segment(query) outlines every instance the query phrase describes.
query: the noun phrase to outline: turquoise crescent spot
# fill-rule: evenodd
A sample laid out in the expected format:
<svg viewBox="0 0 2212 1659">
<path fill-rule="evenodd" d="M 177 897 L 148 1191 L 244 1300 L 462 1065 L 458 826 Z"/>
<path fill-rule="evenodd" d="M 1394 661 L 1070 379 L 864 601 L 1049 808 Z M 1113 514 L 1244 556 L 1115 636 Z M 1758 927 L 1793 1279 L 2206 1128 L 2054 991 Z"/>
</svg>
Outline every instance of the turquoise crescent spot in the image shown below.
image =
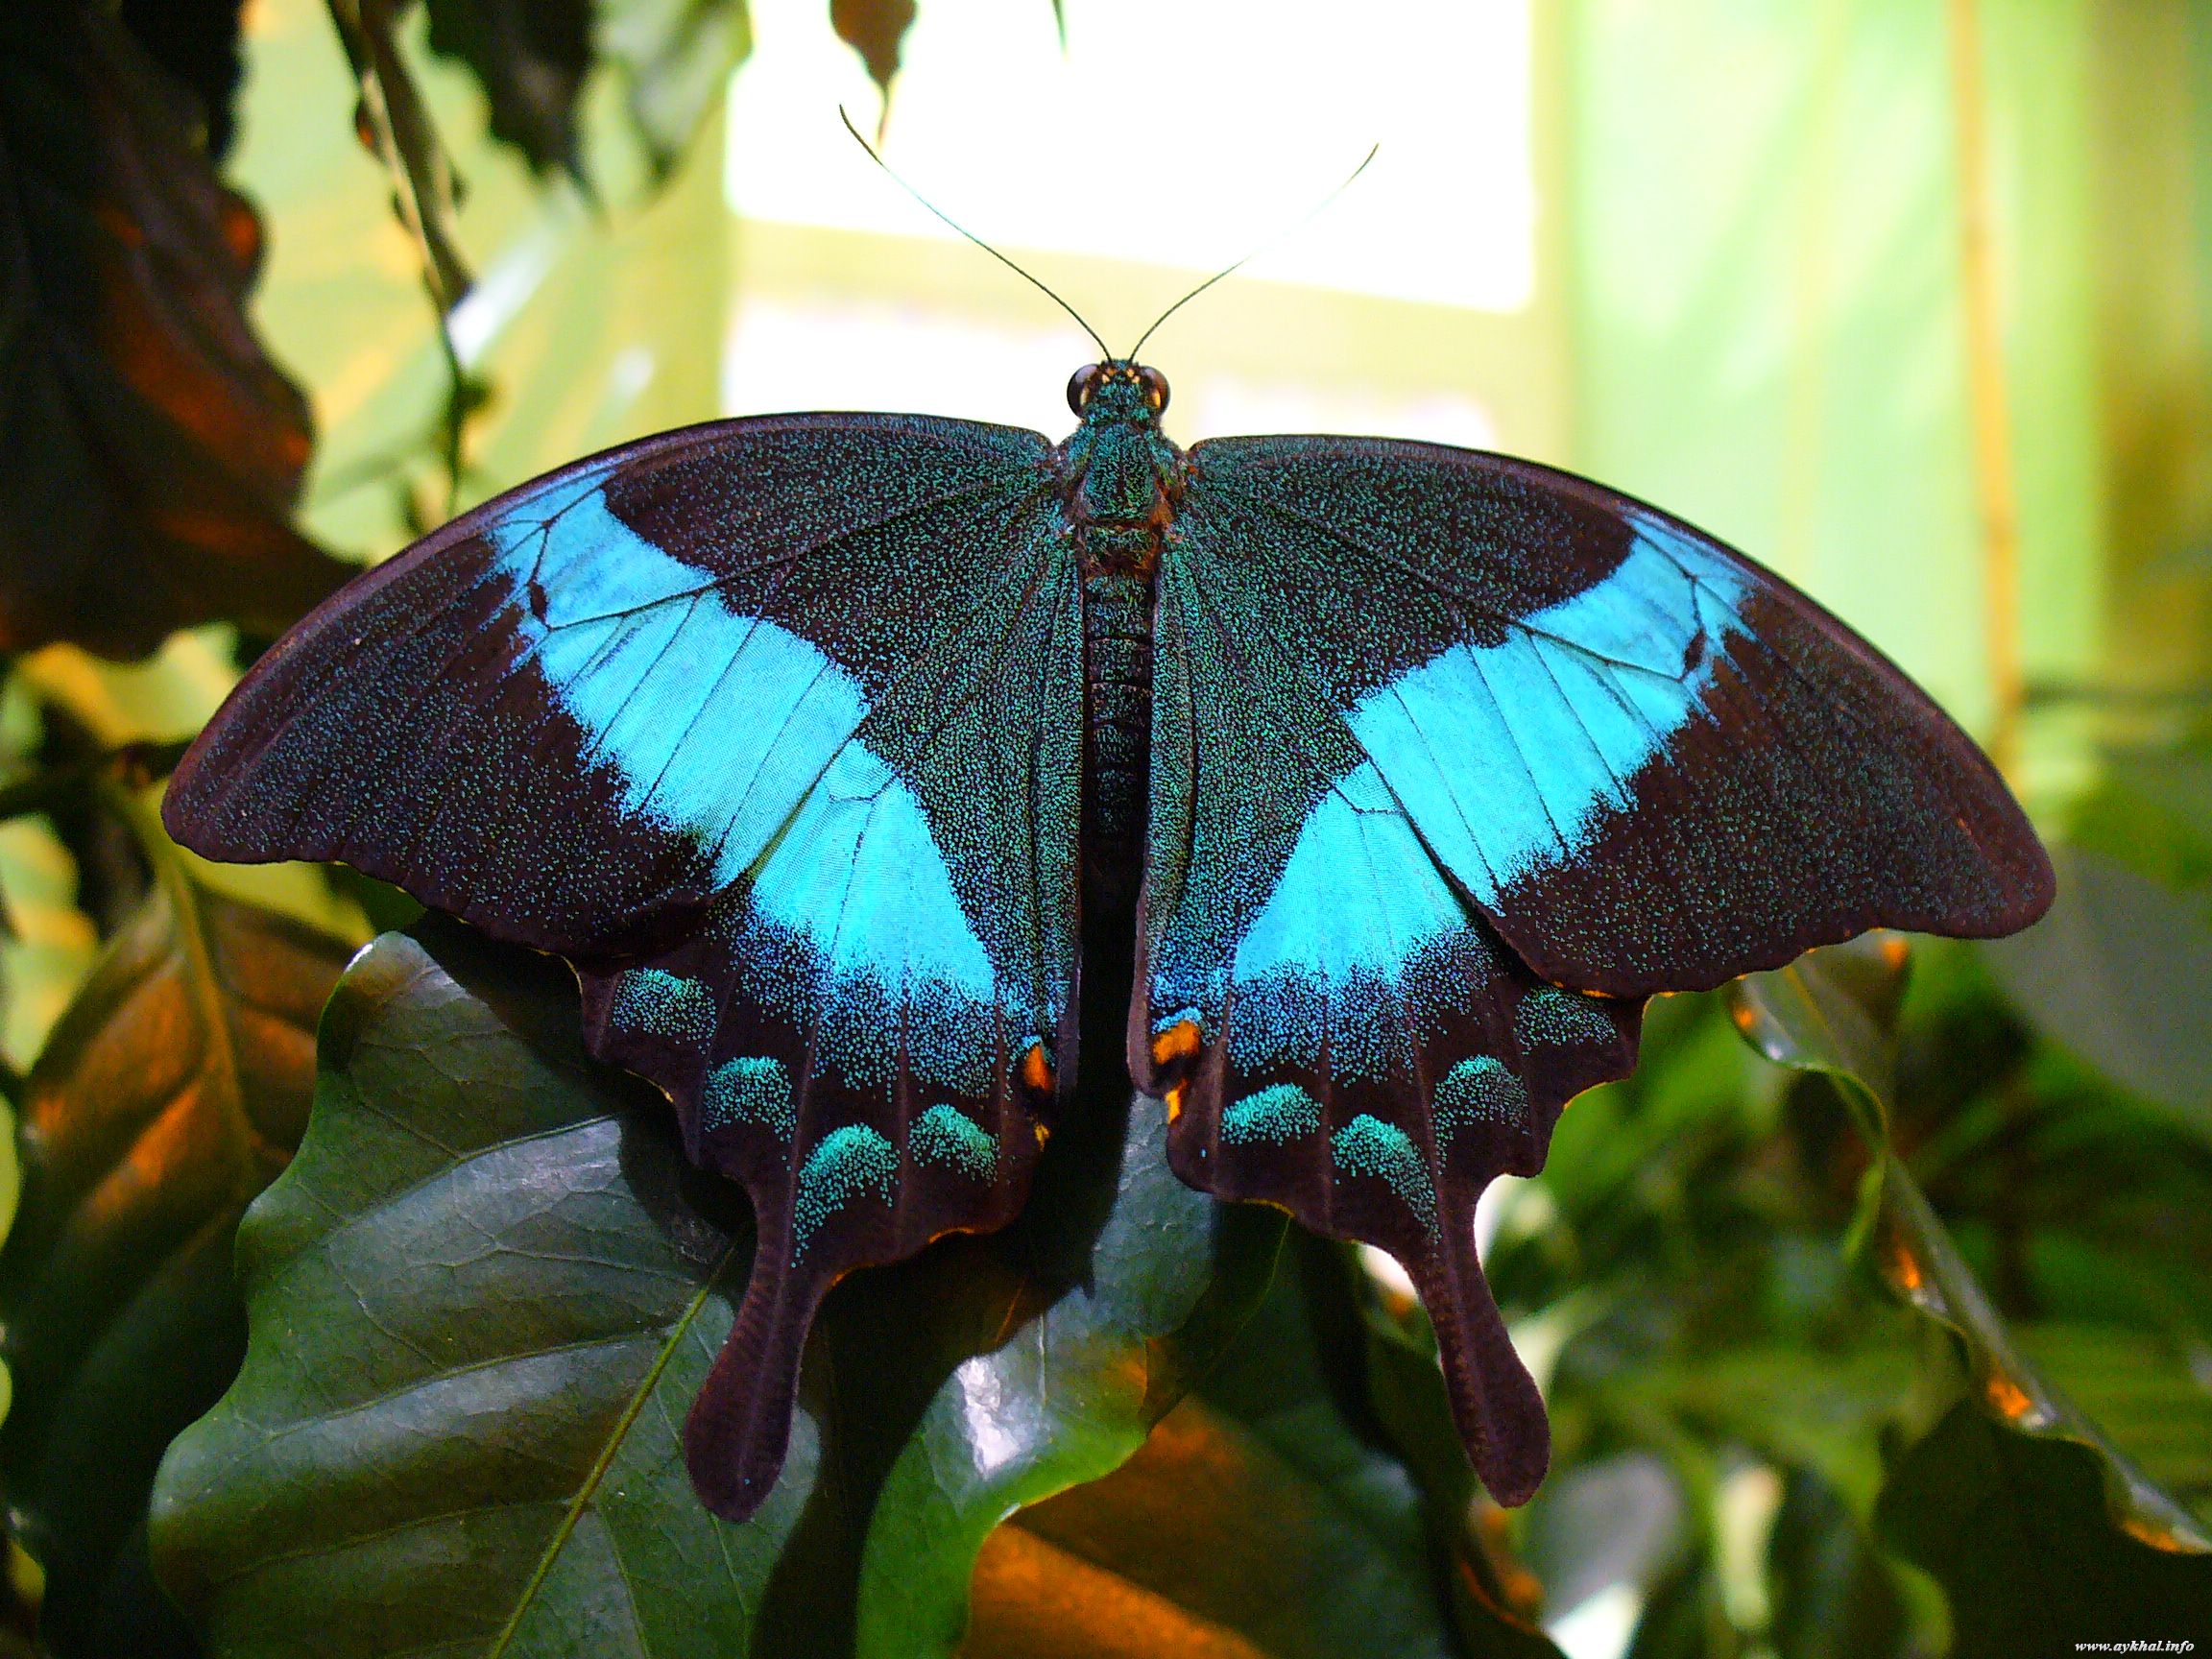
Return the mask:
<svg viewBox="0 0 2212 1659">
<path fill-rule="evenodd" d="M 1265 1140 L 1282 1145 L 1311 1134 L 1319 1129 L 1323 1116 L 1319 1102 L 1310 1094 L 1295 1084 L 1278 1083 L 1240 1098 L 1222 1115 L 1221 1139 L 1235 1144 Z"/>
<path fill-rule="evenodd" d="M 929 1107 L 911 1126 L 908 1133 L 908 1150 L 918 1163 L 954 1168 L 979 1181 L 991 1181 L 998 1166 L 998 1148 L 997 1141 L 965 1115 L 947 1103 Z"/>
<path fill-rule="evenodd" d="M 1515 1032 L 1524 1048 L 1536 1046 L 1570 1047 L 1587 1044 L 1610 1045 L 1618 1035 L 1612 1022 L 1592 998 L 1553 987 L 1543 987 L 1524 997 L 1515 1014 Z"/>
<path fill-rule="evenodd" d="M 632 970 L 622 975 L 610 1007 L 610 1022 L 626 1033 L 657 1037 L 675 1044 L 703 1046 L 713 1037 L 717 1010 L 710 991 L 700 981 L 656 969 Z"/>
<path fill-rule="evenodd" d="M 1493 1055 L 1479 1055 L 1458 1061 L 1436 1089 L 1432 1111 L 1436 1124 L 1448 1134 L 1478 1125 L 1515 1126 L 1526 1121 L 1527 1098 L 1524 1082 Z"/>
<path fill-rule="evenodd" d="M 1382 1178 L 1427 1231 L 1436 1226 L 1436 1195 L 1429 1172 L 1418 1151 L 1402 1129 L 1363 1113 L 1336 1132 L 1331 1142 L 1332 1158 L 1342 1174 Z"/>
<path fill-rule="evenodd" d="M 796 1118 L 789 1076 L 782 1063 L 771 1057 L 739 1057 L 726 1062 L 710 1073 L 701 1094 L 700 1113 L 702 1127 L 710 1132 L 740 1123 L 766 1128 L 788 1140 L 796 1131 Z"/>
<path fill-rule="evenodd" d="M 871 1191 L 887 1207 L 896 1197 L 899 1155 L 885 1138 L 868 1125 L 853 1124 L 837 1128 L 816 1144 L 800 1171 L 793 1206 L 793 1263 L 797 1263 L 817 1228 L 860 1194 Z"/>
<path fill-rule="evenodd" d="M 1155 1018 L 1151 1025 L 1151 1035 L 1158 1037 L 1184 1022 L 1202 1025 L 1200 1011 L 1194 1006 L 1186 1006 L 1172 1013 Z"/>
</svg>

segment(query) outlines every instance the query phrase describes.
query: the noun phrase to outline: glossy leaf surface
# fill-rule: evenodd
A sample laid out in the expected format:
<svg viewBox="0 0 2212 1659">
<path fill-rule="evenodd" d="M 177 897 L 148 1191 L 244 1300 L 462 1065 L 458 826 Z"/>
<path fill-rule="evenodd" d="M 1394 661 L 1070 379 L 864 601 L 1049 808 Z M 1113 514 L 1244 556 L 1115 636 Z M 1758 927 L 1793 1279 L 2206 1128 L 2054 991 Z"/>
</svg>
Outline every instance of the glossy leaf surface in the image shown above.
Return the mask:
<svg viewBox="0 0 2212 1659">
<path fill-rule="evenodd" d="M 0 1477 L 21 1520 L 19 1535 L 46 1571 L 45 1638 L 58 1653 L 156 1652 L 175 1636 L 146 1579 L 142 1525 L 148 1491 L 167 1439 L 207 1407 L 229 1381 L 244 1346 L 244 1317 L 229 1269 L 233 1228 L 246 1204 L 284 1165 L 301 1133 L 311 1090 L 314 1019 L 350 947 L 289 920 L 199 888 L 173 870 L 113 942 L 53 1034 L 32 1074 L 21 1134 L 25 1202 L 0 1262 L 0 1303 L 15 1403 L 0 1432 Z"/>
<path fill-rule="evenodd" d="M 2021 1654 L 2072 1652 L 2087 1633 L 2112 1631 L 2111 1642 L 2191 1639 L 2212 1626 L 2212 1557 L 2178 1553 L 2104 1524 L 2099 1502 L 2100 1461 L 2091 1449 L 2071 1440 L 2010 1433 L 1963 1402 L 1906 1455 L 1881 1503 L 1881 1529 L 1891 1545 L 1942 1581 L 1950 1596 L 1956 1633 L 1953 1659 L 2012 1659 Z"/>
<path fill-rule="evenodd" d="M 1324 1354 L 1313 1292 L 1329 1288 L 1287 1254 L 1267 1300 L 1215 1371 L 1160 1425 L 1143 1448 L 1116 1473 L 1024 1511 L 991 1537 L 976 1567 L 974 1622 L 962 1659 L 1022 1659 L 1047 1653 L 1080 1659 L 1163 1654 L 1230 1659 L 1428 1659 L 1556 1656 L 1556 1649 L 1533 1631 L 1492 1612 L 1454 1629 L 1442 1591 L 1452 1565 L 1432 1545 L 1420 1486 L 1356 1401 L 1342 1397 Z M 1433 1400 L 1437 1434 L 1457 1453 L 1439 1377 Z"/>
<path fill-rule="evenodd" d="M 634 1079 L 585 1060 L 576 1034 L 574 980 L 556 964 L 435 922 L 381 940 L 348 972 L 325 1019 L 322 1090 L 302 1153 L 240 1231 L 252 1335 L 240 1382 L 172 1452 L 157 1491 L 154 1539 L 163 1579 L 220 1653 L 387 1654 L 449 1645 L 512 1653 L 950 1653 L 959 1635 L 974 1551 L 1008 1506 L 1103 1473 L 1130 1455 L 1262 1289 L 1281 1224 L 1263 1212 L 1222 1216 L 1166 1172 L 1153 1121 L 1105 1112 L 1112 1134 L 1042 1169 L 1034 1220 L 987 1239 L 949 1239 L 903 1267 L 854 1276 L 831 1297 L 807 1356 L 793 1448 L 782 1482 L 745 1527 L 715 1522 L 690 1495 L 678 1439 L 685 1407 L 727 1329 L 751 1245 L 743 1198 L 685 1165 L 664 1104 Z"/>
</svg>

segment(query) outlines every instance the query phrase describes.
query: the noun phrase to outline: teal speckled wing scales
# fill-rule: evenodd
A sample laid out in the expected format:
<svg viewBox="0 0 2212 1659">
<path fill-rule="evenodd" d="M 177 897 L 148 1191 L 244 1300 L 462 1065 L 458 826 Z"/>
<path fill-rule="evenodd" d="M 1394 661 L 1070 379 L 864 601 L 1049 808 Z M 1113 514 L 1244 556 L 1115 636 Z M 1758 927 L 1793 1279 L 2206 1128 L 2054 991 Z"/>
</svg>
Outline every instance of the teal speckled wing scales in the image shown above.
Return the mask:
<svg viewBox="0 0 2212 1659">
<path fill-rule="evenodd" d="M 1036 435 L 954 421 L 856 415 L 731 421 L 650 441 L 551 475 L 467 516 L 355 585 L 259 662 L 180 768 L 164 807 L 178 839 L 219 857 L 344 859 L 507 938 L 565 954 L 579 967 L 591 1050 L 654 1079 L 673 1099 L 692 1159 L 747 1186 L 759 1224 L 754 1269 L 734 1333 L 691 1411 L 686 1448 L 701 1495 L 733 1518 L 756 1508 L 781 1466 L 802 1341 L 823 1291 L 846 1270 L 910 1255 L 937 1234 L 1002 1226 L 1020 1208 L 1072 1042 L 1083 682 L 1074 569 Z"/>
<path fill-rule="evenodd" d="M 1256 438 L 1194 446 L 1161 569 L 1150 832 L 1129 1053 L 1139 1079 L 1170 1092 L 1176 1169 L 1208 1190 L 1279 1202 L 1316 1229 L 1382 1245 L 1411 1270 L 1435 1323 L 1461 1429 L 1484 1482 L 1505 1503 L 1526 1499 L 1542 1476 L 1549 1431 L 1479 1277 L 1470 1225 L 1476 1195 L 1497 1173 L 1540 1167 L 1556 1112 L 1575 1091 L 1630 1070 L 1644 997 L 1709 986 L 1881 925 L 1980 937 L 2017 929 L 2049 904 L 2049 862 L 1989 763 L 1911 682 L 1801 594 L 1686 525 L 1584 480 L 1503 457 L 1380 439 Z"/>
</svg>

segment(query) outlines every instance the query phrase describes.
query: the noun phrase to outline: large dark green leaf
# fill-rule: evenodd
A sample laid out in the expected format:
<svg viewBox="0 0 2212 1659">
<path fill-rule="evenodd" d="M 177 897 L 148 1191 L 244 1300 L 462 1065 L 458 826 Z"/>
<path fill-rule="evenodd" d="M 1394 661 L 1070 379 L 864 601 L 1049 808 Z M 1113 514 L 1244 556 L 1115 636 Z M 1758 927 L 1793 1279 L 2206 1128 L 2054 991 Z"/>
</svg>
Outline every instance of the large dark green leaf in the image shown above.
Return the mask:
<svg viewBox="0 0 2212 1659">
<path fill-rule="evenodd" d="M 0 1473 L 24 1543 L 46 1569 L 45 1639 L 59 1654 L 156 1653 L 175 1639 L 174 1621 L 146 1577 L 143 1520 L 156 1467 L 170 1437 L 209 1407 L 229 1382 L 245 1344 L 244 1315 L 229 1269 L 233 1234 L 240 1212 L 287 1161 L 304 1121 L 311 1088 L 313 1022 L 350 948 L 288 920 L 197 887 L 169 867 L 61 1019 L 32 1074 L 21 1136 L 24 1203 L 0 1262 L 0 1310 L 16 1395 L 0 1435 Z"/>
<path fill-rule="evenodd" d="M 2060 855 L 2058 895 L 2048 917 L 2024 933 L 1985 948 L 1997 976 L 2014 1002 L 2054 1039 L 2121 1084 L 2152 1101 L 2208 1143 L 2212 1143 L 2212 895 L 2177 893 L 2100 854 L 2073 849 Z"/>
<path fill-rule="evenodd" d="M 265 356 L 247 321 L 246 303 L 259 259 L 260 227 L 245 201 L 219 185 L 175 94 L 115 18 L 90 0 L 17 0 L 0 10 L 0 443 L 10 460 L 0 471 L 0 649 L 19 650 L 62 637 L 120 658 L 144 654 L 176 627 L 222 617 L 277 632 L 352 572 L 299 537 L 288 521 L 311 444 L 306 400 Z"/>
<path fill-rule="evenodd" d="M 1740 980 L 1730 990 L 1732 1013 L 1748 1039 L 1779 1064 L 1831 1075 L 1858 1101 L 1874 1158 L 1867 1188 L 1877 1206 L 1868 1212 L 1875 1263 L 1893 1291 L 1957 1334 L 1964 1350 L 1974 1391 L 1983 1408 L 2011 1431 L 2072 1441 L 2090 1453 L 2090 1466 L 2102 1470 L 2111 1519 L 2135 1536 L 2185 1553 L 2212 1551 L 2201 1528 L 2179 1503 L 2160 1489 L 2030 1362 L 1919 1187 L 1887 1143 L 1886 1105 L 1894 1065 L 1894 1022 L 1911 959 L 1901 936 L 1879 934 L 1806 956 L 1791 968 Z"/>
<path fill-rule="evenodd" d="M 2202 1641 L 2212 1633 L 2212 1558 L 2156 1547 L 2105 1523 L 2100 1499 L 2103 1475 L 2095 1453 L 2073 1441 L 2008 1432 L 1963 1402 L 1905 1455 L 1880 1503 L 1882 1532 L 1896 1549 L 1942 1581 L 1950 1596 L 1956 1631 L 1953 1659 L 2008 1659 L 2072 1653 L 2081 1642 Z"/>
<path fill-rule="evenodd" d="M 1205 1655 L 1228 1659 L 1432 1659 L 1557 1656 L 1533 1629 L 1494 1612 L 1455 1631 L 1452 1609 L 1455 1562 L 1431 1536 L 1423 1492 L 1401 1460 L 1361 1431 L 1330 1378 L 1310 1297 L 1333 1294 L 1328 1279 L 1285 1264 L 1267 1300 L 1217 1370 L 1160 1425 L 1143 1448 L 1116 1473 L 1025 1510 L 989 1539 L 976 1568 L 974 1623 L 963 1659 L 1136 1659 L 1142 1655 Z"/>
<path fill-rule="evenodd" d="M 1790 1478 L 1769 1537 L 1768 1565 L 1772 1595 L 1771 1630 L 1778 1659 L 1899 1659 L 1912 1649 L 1910 1622 L 1893 1573 L 1875 1549 L 1852 1504 L 1821 1480 L 1800 1473 Z"/>
<path fill-rule="evenodd" d="M 685 1408 L 729 1328 L 750 1248 L 742 1197 L 686 1165 L 659 1096 L 581 1055 L 573 979 L 557 964 L 434 920 L 366 950 L 342 981 L 325 1017 L 317 1107 L 301 1153 L 239 1231 L 252 1335 L 239 1382 L 172 1451 L 156 1492 L 155 1548 L 163 1579 L 220 1653 L 355 1655 L 454 1651 L 733 1655 L 949 1654 L 958 1643 L 974 1552 L 1002 1514 L 1123 1462 L 1262 1291 L 1282 1224 L 1270 1212 L 1217 1209 L 1166 1170 L 1156 1105 L 1084 1114 L 1055 1138 L 1024 1221 L 991 1238 L 948 1238 L 910 1263 L 854 1276 L 830 1297 L 808 1349 L 791 1451 L 781 1483 L 754 1521 L 734 1528 L 709 1516 L 687 1488 L 678 1437 Z"/>
</svg>

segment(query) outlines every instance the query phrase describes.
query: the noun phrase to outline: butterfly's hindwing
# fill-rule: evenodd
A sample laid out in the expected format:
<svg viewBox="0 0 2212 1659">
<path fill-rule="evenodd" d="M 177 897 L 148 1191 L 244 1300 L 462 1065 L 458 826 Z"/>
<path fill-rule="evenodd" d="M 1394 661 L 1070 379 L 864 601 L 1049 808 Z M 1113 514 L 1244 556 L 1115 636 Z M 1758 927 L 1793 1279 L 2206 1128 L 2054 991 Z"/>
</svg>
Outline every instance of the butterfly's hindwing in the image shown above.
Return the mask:
<svg viewBox="0 0 2212 1659">
<path fill-rule="evenodd" d="M 652 1078 L 672 1096 L 693 1158 L 746 1184 L 759 1220 L 755 1270 L 733 1339 L 695 1406 L 687 1441 L 699 1488 L 725 1514 L 750 1512 L 781 1462 L 799 1349 L 820 1294 L 846 1270 L 908 1255 L 941 1232 L 1001 1226 L 1020 1207 L 1072 1033 L 1082 685 L 1073 569 L 1033 436 L 954 422 L 855 417 L 736 422 L 649 444 L 565 471 L 478 512 L 357 587 L 258 668 L 180 773 L 166 810 L 179 838 L 227 856 L 343 858 L 521 943 L 559 950 L 579 964 L 591 1049 Z"/>
</svg>

